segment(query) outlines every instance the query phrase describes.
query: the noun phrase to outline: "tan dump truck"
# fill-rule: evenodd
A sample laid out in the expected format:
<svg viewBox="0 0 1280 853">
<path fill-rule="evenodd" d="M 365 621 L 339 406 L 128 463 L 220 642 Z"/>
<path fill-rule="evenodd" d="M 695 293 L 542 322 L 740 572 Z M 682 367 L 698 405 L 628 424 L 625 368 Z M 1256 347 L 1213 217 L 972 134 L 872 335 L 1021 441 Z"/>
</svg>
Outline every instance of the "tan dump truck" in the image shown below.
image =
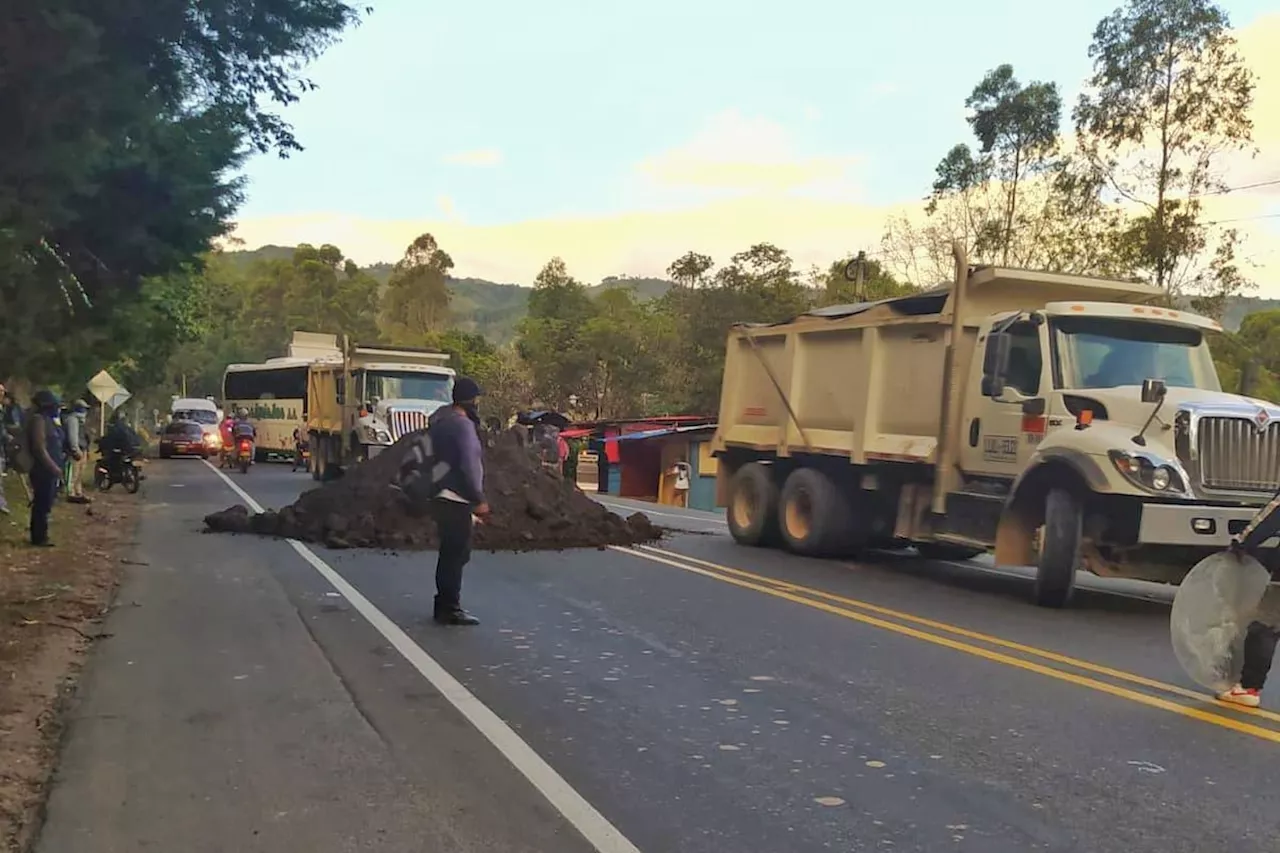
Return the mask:
<svg viewBox="0 0 1280 853">
<path fill-rule="evenodd" d="M 316 480 L 324 479 L 331 468 L 346 466 L 373 457 L 407 434 L 426 427 L 430 414 L 450 401 L 455 371 L 448 367 L 449 354 L 421 349 L 359 345 L 346 340 L 340 347 L 335 336 L 324 336 L 330 339 L 332 346 L 326 353 L 316 352 L 308 373 L 306 429 L 311 449 L 310 471 Z M 316 337 L 315 333 L 295 333 Z"/>
<path fill-rule="evenodd" d="M 1208 347 L 1208 335 L 1222 331 L 1216 321 L 1156 306 L 1161 291 L 1142 284 L 992 267 L 971 268 L 958 248 L 956 279 L 950 286 L 881 302 L 816 310 L 779 325 L 738 325 L 729 334 L 717 432 L 711 449 L 719 457 L 718 499 L 737 543 L 780 547 L 811 556 L 914 545 L 925 556 L 964 559 L 991 550 L 998 565 L 1036 565 L 1035 600 L 1043 606 L 1064 606 L 1072 593 L 1077 567 L 1100 575 L 1177 583 L 1200 558 L 1223 548 L 1280 487 L 1280 406 L 1222 391 Z"/>
</svg>

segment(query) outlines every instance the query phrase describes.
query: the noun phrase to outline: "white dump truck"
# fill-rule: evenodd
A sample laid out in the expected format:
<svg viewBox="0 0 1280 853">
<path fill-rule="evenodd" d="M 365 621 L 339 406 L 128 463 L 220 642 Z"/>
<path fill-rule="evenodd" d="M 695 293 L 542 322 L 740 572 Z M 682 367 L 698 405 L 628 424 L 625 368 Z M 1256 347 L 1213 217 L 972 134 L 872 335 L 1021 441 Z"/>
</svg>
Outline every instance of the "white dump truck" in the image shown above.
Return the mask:
<svg viewBox="0 0 1280 853">
<path fill-rule="evenodd" d="M 1063 606 L 1071 596 L 1078 567 L 1100 575 L 1177 583 L 1199 559 L 1225 547 L 1280 487 L 1280 406 L 1222 391 L 1207 342 L 1220 324 L 1192 313 L 1159 306 L 1162 291 L 1142 284 L 996 267 L 971 268 L 958 247 L 955 281 L 934 290 L 878 302 L 820 309 L 778 325 L 737 325 L 729 335 L 714 453 L 718 458 L 718 499 L 737 543 L 783 547 L 805 555 L 828 555 L 911 545 L 927 556 L 966 558 L 991 550 L 998 565 L 1036 565 L 1035 601 L 1044 606 Z"/>
<path fill-rule="evenodd" d="M 296 333 L 309 335 L 308 344 L 314 354 L 308 371 L 306 428 L 311 452 L 310 469 L 315 479 L 323 479 L 331 466 L 344 466 L 373 457 L 408 433 L 425 428 L 430 414 L 450 401 L 455 371 L 448 367 L 449 354 L 421 349 L 356 344 L 345 340 L 340 347 L 334 336 L 327 336 L 333 343 L 327 352 L 319 352 L 316 333 Z"/>
</svg>

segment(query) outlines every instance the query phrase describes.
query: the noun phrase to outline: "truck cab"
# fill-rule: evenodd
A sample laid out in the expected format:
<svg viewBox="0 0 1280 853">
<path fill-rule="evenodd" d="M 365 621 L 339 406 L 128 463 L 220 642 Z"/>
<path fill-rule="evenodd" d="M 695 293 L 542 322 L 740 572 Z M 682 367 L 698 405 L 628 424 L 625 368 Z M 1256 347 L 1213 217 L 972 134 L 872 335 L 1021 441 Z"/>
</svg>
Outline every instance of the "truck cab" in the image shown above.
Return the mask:
<svg viewBox="0 0 1280 853">
<path fill-rule="evenodd" d="M 387 363 L 368 363 L 352 371 L 352 380 L 358 407 L 352 407 L 348 414 L 348 430 L 356 442 L 366 448 L 366 457 L 374 455 L 409 433 L 426 427 L 430 415 L 451 401 L 454 372 L 449 368 L 391 362 Z"/>
<path fill-rule="evenodd" d="M 1055 506 L 1069 503 L 1067 525 L 1081 524 L 1080 560 L 1094 572 L 1175 583 L 1200 556 L 1225 547 L 1280 486 L 1280 406 L 1222 391 L 1209 347 L 1209 334 L 1222 331 L 1218 323 L 1188 312 L 1159 307 L 1098 302 L 1050 302 L 1039 310 L 1004 314 L 987 319 L 979 333 L 980 358 L 972 359 L 958 462 L 970 488 L 981 483 L 1009 483 L 1005 504 L 995 534 L 997 562 L 1032 563 L 1026 526 L 1045 523 L 1047 495 L 1055 490 L 1075 497 L 1055 499 Z"/>
</svg>

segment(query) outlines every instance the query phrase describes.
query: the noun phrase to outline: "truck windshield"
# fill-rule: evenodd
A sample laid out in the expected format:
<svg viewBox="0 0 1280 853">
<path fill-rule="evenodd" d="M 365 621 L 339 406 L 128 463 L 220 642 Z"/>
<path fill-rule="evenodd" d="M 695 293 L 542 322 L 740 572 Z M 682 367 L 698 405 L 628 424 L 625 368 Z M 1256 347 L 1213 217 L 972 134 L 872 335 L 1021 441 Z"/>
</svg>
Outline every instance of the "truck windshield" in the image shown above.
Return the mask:
<svg viewBox="0 0 1280 853">
<path fill-rule="evenodd" d="M 410 399 L 443 402 L 450 402 L 452 387 L 452 377 L 443 374 L 406 371 L 379 371 L 366 374 L 365 395 L 367 399 Z"/>
<path fill-rule="evenodd" d="M 1194 388 L 1217 391 L 1221 389 L 1209 349 L 1202 332 L 1197 329 L 1136 320 L 1096 317 L 1062 317 L 1055 320 L 1053 325 L 1062 386 L 1069 389 L 1085 389 L 1139 386 L 1147 378 L 1163 380 L 1169 387 Z"/>
</svg>

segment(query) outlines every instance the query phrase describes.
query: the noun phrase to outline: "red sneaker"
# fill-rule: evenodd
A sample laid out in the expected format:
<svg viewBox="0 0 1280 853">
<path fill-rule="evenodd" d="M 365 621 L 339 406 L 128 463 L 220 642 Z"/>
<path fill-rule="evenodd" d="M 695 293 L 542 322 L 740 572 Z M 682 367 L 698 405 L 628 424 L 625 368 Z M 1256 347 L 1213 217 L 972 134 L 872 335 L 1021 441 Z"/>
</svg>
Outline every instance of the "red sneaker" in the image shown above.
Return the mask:
<svg viewBox="0 0 1280 853">
<path fill-rule="evenodd" d="M 1228 690 L 1218 694 L 1217 699 L 1221 701 L 1248 707 L 1258 707 L 1260 703 L 1260 690 L 1255 688 L 1244 688 L 1238 684 Z"/>
</svg>

